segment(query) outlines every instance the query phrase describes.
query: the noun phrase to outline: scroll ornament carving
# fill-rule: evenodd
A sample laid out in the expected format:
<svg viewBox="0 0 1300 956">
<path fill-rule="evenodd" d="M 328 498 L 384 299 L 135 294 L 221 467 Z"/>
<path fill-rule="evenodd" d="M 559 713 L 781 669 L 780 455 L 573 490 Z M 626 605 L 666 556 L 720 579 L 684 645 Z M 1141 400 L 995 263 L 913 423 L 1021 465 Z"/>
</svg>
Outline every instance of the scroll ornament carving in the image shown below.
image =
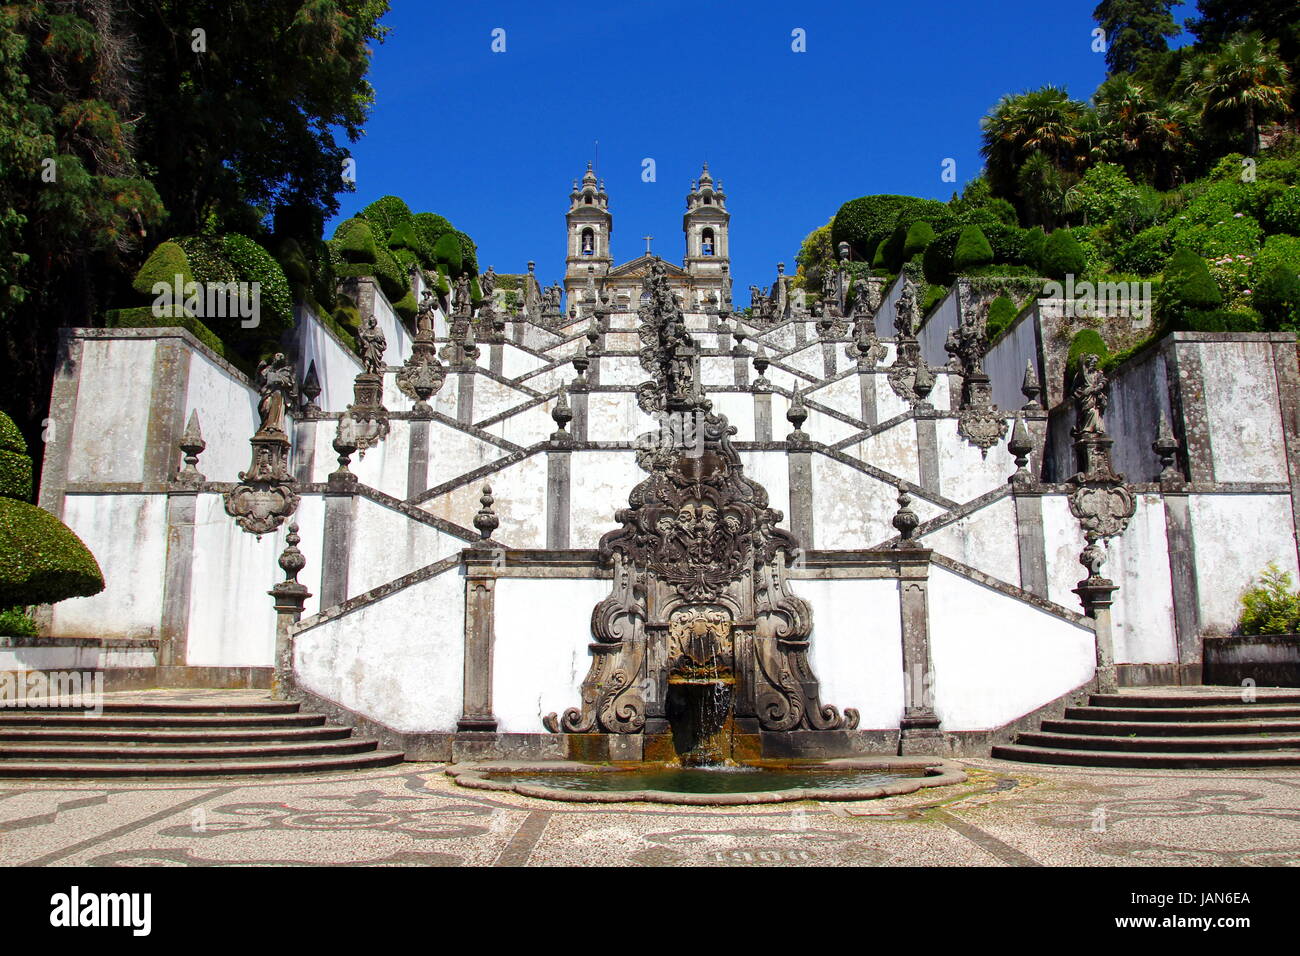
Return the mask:
<svg viewBox="0 0 1300 956">
<path fill-rule="evenodd" d="M 286 430 L 286 410 L 294 406 L 297 399 L 296 375 L 293 367 L 282 353 L 277 353 L 272 360 L 259 363 L 258 374 L 261 397 L 259 404 L 260 427 L 250 440 L 252 457 L 249 469 L 239 474 L 240 483 L 224 496 L 225 511 L 245 530 L 258 538 L 279 528 L 286 518 L 295 512 L 299 502 L 294 480 L 288 469 L 290 443 Z"/>
</svg>

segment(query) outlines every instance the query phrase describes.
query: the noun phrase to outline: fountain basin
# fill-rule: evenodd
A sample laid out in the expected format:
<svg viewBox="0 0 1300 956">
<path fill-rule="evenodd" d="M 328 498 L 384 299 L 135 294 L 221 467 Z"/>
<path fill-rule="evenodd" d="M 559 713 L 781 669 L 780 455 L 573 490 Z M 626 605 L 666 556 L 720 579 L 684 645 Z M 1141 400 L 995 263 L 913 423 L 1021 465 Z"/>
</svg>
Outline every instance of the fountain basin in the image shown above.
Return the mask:
<svg viewBox="0 0 1300 956">
<path fill-rule="evenodd" d="M 762 804 L 805 800 L 838 801 L 862 800 L 907 794 L 921 789 L 965 782 L 967 776 L 958 764 L 938 758 L 875 756 L 801 762 L 763 761 L 728 767 L 684 767 L 667 764 L 625 763 L 594 764 L 569 761 L 510 762 L 497 761 L 456 764 L 445 771 L 458 785 L 473 789 L 505 791 L 542 799 L 589 803 L 642 802 L 712 806 Z"/>
</svg>

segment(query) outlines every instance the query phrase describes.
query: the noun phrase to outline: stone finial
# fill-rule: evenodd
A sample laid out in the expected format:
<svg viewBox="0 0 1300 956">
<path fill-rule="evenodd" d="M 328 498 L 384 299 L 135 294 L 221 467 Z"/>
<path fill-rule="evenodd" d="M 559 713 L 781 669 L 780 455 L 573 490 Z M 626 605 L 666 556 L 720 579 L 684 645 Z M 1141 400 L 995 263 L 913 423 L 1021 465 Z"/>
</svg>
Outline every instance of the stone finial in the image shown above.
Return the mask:
<svg viewBox="0 0 1300 956">
<path fill-rule="evenodd" d="M 297 580 L 297 576 L 305 567 L 306 559 L 297 546 L 302 541 L 298 533 L 299 527 L 297 523 L 289 524 L 286 546 L 277 562 L 287 577 L 282 587 L 286 590 L 304 588 Z"/>
<path fill-rule="evenodd" d="M 1176 456 L 1180 446 L 1173 434 L 1165 413 L 1161 411 L 1156 438 L 1151 447 L 1160 460 L 1161 470 L 1156 479 L 1162 483 L 1180 483 L 1184 481 L 1184 475 L 1176 463 Z"/>
<path fill-rule="evenodd" d="M 580 386 L 586 386 L 587 382 L 586 373 L 591 363 L 588 354 L 586 342 L 580 342 L 578 349 L 572 361 L 574 368 L 577 373 L 577 379 L 574 384 Z"/>
<path fill-rule="evenodd" d="M 742 355 L 747 353 L 743 346 L 744 342 L 747 337 L 747 333 L 739 322 L 737 322 L 737 327 L 733 335 L 734 343 L 734 354 Z"/>
<path fill-rule="evenodd" d="M 786 440 L 792 442 L 807 442 L 809 437 L 801 428 L 809 416 L 803 393 L 796 384 L 792 397 L 792 401 L 786 412 L 786 418 L 795 427 Z"/>
<path fill-rule="evenodd" d="M 356 476 L 349 471 L 350 456 L 356 453 L 358 447 L 357 424 L 350 411 L 345 411 L 339 420 L 336 435 L 333 441 L 333 447 L 338 456 L 339 468 L 329 476 L 329 484 L 348 484 L 356 482 Z"/>
<path fill-rule="evenodd" d="M 206 477 L 197 470 L 199 455 L 206 449 L 206 442 L 202 437 L 197 410 L 193 410 L 183 435 L 178 445 L 184 454 L 184 467 L 177 472 L 176 481 L 188 487 L 197 487 L 205 481 Z"/>
<path fill-rule="evenodd" d="M 551 435 L 551 441 L 566 442 L 572 438 L 565 429 L 574 417 L 568 401 L 567 389 L 560 387 L 557 400 L 551 412 L 551 416 L 556 424 L 558 429 Z"/>
<path fill-rule="evenodd" d="M 307 418 L 313 418 L 322 411 L 316 400 L 322 391 L 315 361 L 311 359 L 308 370 L 300 390 L 302 395 L 305 400 L 302 405 L 302 411 Z"/>
<path fill-rule="evenodd" d="M 1031 359 L 1027 364 L 1021 390 L 1027 401 L 1022 410 L 1037 410 L 1042 407 L 1039 400 L 1042 394 L 1042 390 L 1038 375 Z"/>
<path fill-rule="evenodd" d="M 771 382 L 765 378 L 766 371 L 770 365 L 763 343 L 759 340 L 752 362 L 758 376 L 751 384 L 751 388 L 755 391 L 771 391 Z"/>
<path fill-rule="evenodd" d="M 599 325 L 594 315 L 590 323 L 589 323 L 585 332 L 585 336 L 591 348 L 595 348 L 601 334 Z"/>
<path fill-rule="evenodd" d="M 1009 479 L 1014 486 L 1025 487 L 1034 484 L 1033 476 L 1026 467 L 1035 446 L 1033 439 L 1021 414 L 1016 413 L 1011 436 L 1007 446 L 1008 450 L 1013 456 L 1017 470 Z"/>
<path fill-rule="evenodd" d="M 891 522 L 892 526 L 896 529 L 899 535 L 899 540 L 895 543 L 895 547 L 902 548 L 914 548 L 919 546 L 917 542 L 913 540 L 913 536 L 920 523 L 919 516 L 911 508 L 912 499 L 905 486 L 900 485 L 897 499 L 898 509 Z"/>
<path fill-rule="evenodd" d="M 499 519 L 493 508 L 495 500 L 492 495 L 490 485 L 484 484 L 480 500 L 481 507 L 473 519 L 473 524 L 480 534 L 483 541 L 487 541 L 499 525 Z"/>
<path fill-rule="evenodd" d="M 473 364 L 480 354 L 480 350 L 476 343 L 474 328 L 474 323 L 471 321 L 466 323 L 466 330 L 462 348 L 462 353 L 464 357 L 464 364 L 468 365 Z"/>
</svg>

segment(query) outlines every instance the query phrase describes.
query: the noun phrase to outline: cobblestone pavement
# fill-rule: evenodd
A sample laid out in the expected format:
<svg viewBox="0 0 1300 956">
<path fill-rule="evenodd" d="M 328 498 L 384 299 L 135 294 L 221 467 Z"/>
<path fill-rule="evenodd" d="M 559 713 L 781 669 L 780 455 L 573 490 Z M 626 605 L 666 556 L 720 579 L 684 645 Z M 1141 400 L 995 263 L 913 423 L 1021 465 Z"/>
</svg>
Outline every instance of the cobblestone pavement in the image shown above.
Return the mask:
<svg viewBox="0 0 1300 956">
<path fill-rule="evenodd" d="M 460 789 L 434 764 L 407 764 L 381 771 L 301 777 L 164 783 L 5 781 L 0 786 L 0 865 L 91 866 L 272 864 L 513 866 L 598 864 L 696 866 L 727 865 L 1300 865 L 1300 771 L 1136 771 L 1049 768 L 985 759 L 962 760 L 971 778 L 965 784 L 876 801 L 682 809 L 642 804 L 586 806 Z"/>
</svg>

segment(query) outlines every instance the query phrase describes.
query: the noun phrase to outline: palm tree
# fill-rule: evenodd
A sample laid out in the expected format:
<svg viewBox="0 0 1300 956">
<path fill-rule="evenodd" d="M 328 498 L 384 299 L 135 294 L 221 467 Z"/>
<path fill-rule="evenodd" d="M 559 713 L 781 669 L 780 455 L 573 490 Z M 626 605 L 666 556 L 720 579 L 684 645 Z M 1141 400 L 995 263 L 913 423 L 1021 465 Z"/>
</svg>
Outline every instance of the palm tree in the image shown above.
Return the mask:
<svg viewBox="0 0 1300 956">
<path fill-rule="evenodd" d="M 1196 75 L 1191 76 L 1187 89 L 1192 96 L 1204 100 L 1203 116 L 1235 118 L 1243 123 L 1247 138 L 1247 152 L 1253 156 L 1259 151 L 1259 124 L 1270 115 L 1286 112 L 1292 91 L 1290 69 L 1278 56 L 1276 42 L 1262 40 L 1257 33 L 1235 36 L 1207 60 Z"/>
<path fill-rule="evenodd" d="M 1015 195 L 1018 170 L 1030 156 L 1036 153 L 1044 154 L 1058 170 L 1073 168 L 1078 164 L 1083 125 L 1086 121 L 1087 107 L 1083 102 L 1070 99 L 1066 91 L 1060 87 L 1046 86 L 1041 89 L 1004 97 L 982 121 L 984 143 L 980 150 L 986 160 L 988 173 L 997 193 L 1001 195 Z"/>
<path fill-rule="evenodd" d="M 1118 75 L 1105 81 L 1094 95 L 1096 114 L 1109 150 L 1107 158 L 1120 160 L 1132 178 L 1167 188 L 1179 179 L 1184 157 L 1189 147 L 1192 119 L 1187 109 L 1182 104 L 1165 102 L 1148 92 L 1147 88 L 1125 75 Z"/>
</svg>

